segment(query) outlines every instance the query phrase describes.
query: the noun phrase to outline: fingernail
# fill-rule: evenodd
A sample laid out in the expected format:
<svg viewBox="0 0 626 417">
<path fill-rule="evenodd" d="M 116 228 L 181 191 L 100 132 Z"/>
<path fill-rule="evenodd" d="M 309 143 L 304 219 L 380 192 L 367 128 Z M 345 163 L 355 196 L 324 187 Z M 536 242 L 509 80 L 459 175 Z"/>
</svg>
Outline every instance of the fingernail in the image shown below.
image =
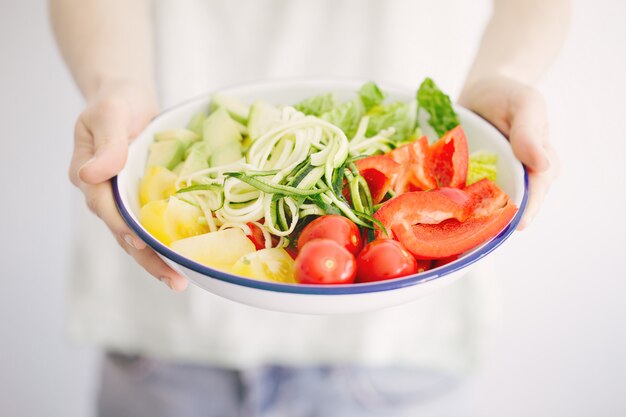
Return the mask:
<svg viewBox="0 0 626 417">
<path fill-rule="evenodd" d="M 124 241 L 130 246 L 136 249 L 137 249 L 137 247 L 134 241 L 134 240 L 130 234 L 126 234 L 125 236 L 124 234 Z"/>
<path fill-rule="evenodd" d="M 169 279 L 170 278 L 168 278 L 164 276 L 161 276 L 157 279 L 166 285 L 171 289 L 173 290 L 173 288 Z"/>
</svg>

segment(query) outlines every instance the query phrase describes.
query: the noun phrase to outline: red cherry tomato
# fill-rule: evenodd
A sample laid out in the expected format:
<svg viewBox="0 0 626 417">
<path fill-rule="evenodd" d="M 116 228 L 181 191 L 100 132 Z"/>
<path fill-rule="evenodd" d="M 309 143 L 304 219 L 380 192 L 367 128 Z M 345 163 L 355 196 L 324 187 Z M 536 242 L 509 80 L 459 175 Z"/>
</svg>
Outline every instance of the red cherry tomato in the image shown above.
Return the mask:
<svg viewBox="0 0 626 417">
<path fill-rule="evenodd" d="M 251 222 L 248 222 L 247 225 L 251 230 L 251 234 L 247 235 L 247 236 L 252 242 L 255 246 L 256 250 L 260 250 L 265 249 L 265 239 L 262 230 L 255 224 Z"/>
<path fill-rule="evenodd" d="M 303 229 L 298 239 L 298 250 L 300 251 L 306 243 L 314 239 L 331 239 L 346 249 L 355 256 L 358 254 L 362 247 L 362 239 L 358 227 L 350 220 L 345 217 L 338 215 L 324 215 L 314 220 Z"/>
<path fill-rule="evenodd" d="M 295 278 L 299 283 L 306 284 L 344 284 L 353 283 L 356 275 L 356 259 L 346 248 L 333 240 L 327 239 L 315 239 L 308 242 L 301 248 L 295 263 Z"/>
<path fill-rule="evenodd" d="M 391 279 L 408 275 L 413 274 L 418 272 L 418 265 L 414 257 L 397 241 L 390 239 L 380 239 L 370 243 L 362 250 L 357 259 L 357 273 L 356 282 L 371 282 Z"/>
</svg>

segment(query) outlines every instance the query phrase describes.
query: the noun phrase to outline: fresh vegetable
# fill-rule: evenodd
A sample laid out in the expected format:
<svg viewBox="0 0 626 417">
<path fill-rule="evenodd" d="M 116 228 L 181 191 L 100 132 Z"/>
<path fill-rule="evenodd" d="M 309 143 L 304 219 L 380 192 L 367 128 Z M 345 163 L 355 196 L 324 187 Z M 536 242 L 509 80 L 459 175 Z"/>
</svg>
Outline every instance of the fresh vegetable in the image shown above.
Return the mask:
<svg viewBox="0 0 626 417">
<path fill-rule="evenodd" d="M 334 107 L 320 116 L 323 119 L 340 128 L 348 138 L 354 138 L 362 118 L 365 114 L 365 109 L 363 103 L 357 99 L 356 99 L 342 103 Z"/>
<path fill-rule="evenodd" d="M 382 104 L 385 98 L 385 95 L 375 83 L 371 82 L 367 82 L 359 89 L 358 94 L 364 106 L 366 111 L 370 111 L 373 108 Z"/>
<path fill-rule="evenodd" d="M 156 133 L 154 137 L 155 142 L 175 140 L 179 141 L 185 149 L 187 149 L 202 138 L 197 133 L 187 129 L 173 129 Z"/>
<path fill-rule="evenodd" d="M 335 241 L 330 239 L 315 239 L 308 242 L 302 247 L 298 256 L 295 262 L 295 278 L 297 282 L 304 284 L 320 284 L 324 285 L 333 284 L 346 284 L 353 283 L 356 275 L 356 259 L 347 249 Z"/>
<path fill-rule="evenodd" d="M 419 224 L 436 224 L 449 219 L 455 219 L 461 222 L 465 221 L 472 213 L 476 203 L 473 197 L 461 190 L 453 188 L 442 188 L 429 192 L 424 191 L 408 192 L 391 199 L 378 210 L 374 216 L 384 226 L 376 231 L 376 238 L 395 236 L 397 227 L 409 227 Z"/>
<path fill-rule="evenodd" d="M 269 281 L 288 283 L 296 283 L 294 276 L 294 261 L 290 255 L 282 248 L 272 248 L 268 249 L 261 249 L 243 256 L 236 262 L 230 270 L 232 273 L 246 277 Z"/>
<path fill-rule="evenodd" d="M 386 95 L 374 82 L 364 84 L 351 100 L 341 101 L 330 92 L 305 99 L 291 108 L 256 100 L 250 107 L 238 98 L 216 93 L 207 112 L 195 115 L 186 127 L 157 132 L 149 153 L 145 174 L 139 186 L 140 220 L 151 234 L 184 256 L 213 267 L 244 276 L 273 281 L 318 284 L 347 283 L 381 280 L 422 272 L 464 252 L 496 235 L 508 222 L 517 209 L 489 178 L 495 180 L 497 156 L 482 151 L 468 156 L 467 140 L 450 100 L 429 78 L 423 81 L 414 101 L 386 101 Z M 417 123 L 419 111 L 429 113 L 428 123 L 440 137 L 431 144 Z"/>
<path fill-rule="evenodd" d="M 157 142 L 150 144 L 149 153 L 147 164 L 148 167 L 158 167 L 158 166 L 166 168 L 170 170 L 175 168 L 180 163 L 183 158 L 185 150 L 185 147 L 182 141 L 175 139 Z"/>
<path fill-rule="evenodd" d="M 479 181 L 484 178 L 487 178 L 495 182 L 497 177 L 497 164 L 498 158 L 497 154 L 491 153 L 484 151 L 478 151 L 469 155 L 468 171 L 466 184 L 469 185 Z"/>
<path fill-rule="evenodd" d="M 377 204 L 381 202 L 391 187 L 392 182 L 395 178 L 399 171 L 401 166 L 390 157 L 385 155 L 376 155 L 357 160 L 355 163 L 360 175 L 364 178 L 367 183 L 373 204 Z"/>
<path fill-rule="evenodd" d="M 351 253 L 356 256 L 362 248 L 362 242 L 360 233 L 358 227 L 351 221 L 345 217 L 338 215 L 326 215 L 317 218 L 307 225 L 302 231 L 298 240 L 298 250 L 301 251 L 305 244 L 315 239 L 329 239 L 335 241 Z"/>
<path fill-rule="evenodd" d="M 517 211 L 517 207 L 511 202 L 507 195 L 488 179 L 484 179 L 479 182 L 471 185 L 464 193 L 474 201 L 471 215 L 464 219 L 454 216 L 450 216 L 438 222 L 428 222 L 396 223 L 391 227 L 394 235 L 417 259 L 441 259 L 460 254 L 496 236 L 510 221 Z"/>
<path fill-rule="evenodd" d="M 389 137 L 391 143 L 402 143 L 413 134 L 417 123 L 417 116 L 416 107 L 413 103 L 395 102 L 385 105 L 379 105 L 372 108 L 368 111 L 369 121 L 366 133 L 368 137 L 374 136 L 379 132 L 392 128 L 395 132 Z"/>
<path fill-rule="evenodd" d="M 197 207 L 175 197 L 171 197 L 166 200 L 157 200 L 149 202 L 140 209 L 140 220 L 145 229 L 166 245 L 178 240 L 208 232 L 207 226 L 198 221 L 202 216 L 201 210 Z"/>
<path fill-rule="evenodd" d="M 372 282 L 396 278 L 417 273 L 418 269 L 417 260 L 398 242 L 391 239 L 380 239 L 369 243 L 360 253 L 357 258 L 357 271 L 356 282 Z"/>
<path fill-rule="evenodd" d="M 440 139 L 429 148 L 426 160 L 425 168 L 430 171 L 435 178 L 439 187 L 463 187 L 466 182 L 468 167 L 468 146 L 464 131 L 459 125 L 448 132 Z"/>
<path fill-rule="evenodd" d="M 450 98 L 438 88 L 432 79 L 426 78 L 419 87 L 417 94 L 417 100 L 419 108 L 425 110 L 430 116 L 428 123 L 435 131 L 439 137 L 440 137 L 460 124 L 459 118 L 453 108 Z"/>
<path fill-rule="evenodd" d="M 266 237 L 263 232 L 263 230 L 260 225 L 258 225 L 254 222 L 248 222 L 247 225 L 250 231 L 250 233 L 245 234 L 255 246 L 256 250 L 261 250 L 266 248 Z M 271 244 L 271 237 L 270 242 Z"/>
<path fill-rule="evenodd" d="M 238 228 L 232 228 L 226 230 L 208 233 L 175 241 L 170 244 L 171 248 L 182 255 L 207 266 L 228 271 L 232 268 L 237 261 L 244 256 L 255 252 L 255 246 L 246 236 L 242 230 Z"/>
<path fill-rule="evenodd" d="M 159 200 L 163 200 L 176 193 L 176 187 L 177 175 L 163 167 L 157 166 L 152 166 L 147 168 L 145 175 L 140 184 L 139 193 L 140 204 L 142 206 L 152 201 Z"/>
<path fill-rule="evenodd" d="M 429 153 L 429 146 L 427 138 L 424 136 L 414 142 L 400 147 L 391 152 L 389 156 L 401 166 L 398 174 L 393 184 L 393 188 L 396 194 L 401 194 L 408 191 L 423 190 L 429 190 L 437 188 L 437 181 L 428 163 Z"/>
<path fill-rule="evenodd" d="M 337 106 L 337 100 L 333 93 L 327 93 L 321 95 L 308 98 L 299 103 L 293 107 L 300 111 L 306 115 L 320 116 L 330 111 Z"/>
</svg>

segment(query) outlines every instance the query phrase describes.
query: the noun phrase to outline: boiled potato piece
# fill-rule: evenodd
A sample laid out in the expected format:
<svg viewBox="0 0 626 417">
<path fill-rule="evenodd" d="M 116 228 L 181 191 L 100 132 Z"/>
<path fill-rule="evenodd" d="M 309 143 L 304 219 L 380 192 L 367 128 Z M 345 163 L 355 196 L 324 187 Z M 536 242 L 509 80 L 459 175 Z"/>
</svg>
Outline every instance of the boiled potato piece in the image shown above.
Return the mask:
<svg viewBox="0 0 626 417">
<path fill-rule="evenodd" d="M 203 215 L 202 211 L 197 207 L 175 197 L 170 197 L 169 199 L 152 201 L 143 206 L 140 211 L 140 220 L 143 226 L 155 237 L 163 243 L 167 245 L 174 241 L 205 233 L 209 231 L 208 226 L 200 223 L 199 220 Z"/>
<path fill-rule="evenodd" d="M 248 254 L 255 252 L 255 246 L 246 236 L 242 230 L 237 228 L 208 233 L 172 242 L 171 247 L 174 251 L 199 263 L 212 267 L 228 271 L 230 267 L 242 257 Z"/>
<path fill-rule="evenodd" d="M 161 166 L 153 166 L 147 168 L 144 177 L 140 183 L 139 194 L 141 207 L 152 201 L 166 199 L 177 191 L 176 188 L 177 175 L 171 171 Z"/>
</svg>

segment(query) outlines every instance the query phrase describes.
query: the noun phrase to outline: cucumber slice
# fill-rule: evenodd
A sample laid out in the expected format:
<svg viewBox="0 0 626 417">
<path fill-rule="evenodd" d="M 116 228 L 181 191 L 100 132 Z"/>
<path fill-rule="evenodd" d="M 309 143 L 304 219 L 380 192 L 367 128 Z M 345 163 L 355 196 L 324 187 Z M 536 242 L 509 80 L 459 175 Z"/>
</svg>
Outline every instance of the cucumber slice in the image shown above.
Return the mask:
<svg viewBox="0 0 626 417">
<path fill-rule="evenodd" d="M 207 116 L 206 112 L 201 112 L 194 115 L 189 122 L 187 126 L 187 128 L 202 137 L 203 131 L 203 124 L 207 117 Z"/>
<path fill-rule="evenodd" d="M 187 159 L 191 153 L 192 152 L 197 149 L 201 151 L 207 158 L 207 160 L 211 153 L 211 149 L 210 144 L 205 141 L 199 141 L 201 142 L 194 143 L 191 147 L 186 150 L 185 155 L 185 159 Z"/>
<path fill-rule="evenodd" d="M 217 150 L 212 154 L 210 159 L 212 167 L 227 165 L 236 162 L 242 158 L 242 148 L 241 143 L 237 142 L 233 142 L 224 146 Z"/>
<path fill-rule="evenodd" d="M 184 145 L 179 140 L 175 139 L 173 140 L 168 140 L 154 143 L 150 145 L 147 166 L 161 166 L 166 168 L 172 170 L 182 161 L 185 150 Z"/>
<path fill-rule="evenodd" d="M 204 122 L 203 127 L 203 135 L 204 139 L 208 144 L 212 154 L 217 150 L 231 143 L 241 144 L 242 136 L 236 124 L 229 115 L 222 107 L 213 112 Z"/>
<path fill-rule="evenodd" d="M 185 177 L 194 173 L 208 168 L 209 166 L 208 162 L 210 153 L 208 153 L 206 147 L 195 147 L 189 154 L 185 160 L 182 168 L 179 174 L 180 177 Z"/>
<path fill-rule="evenodd" d="M 168 140 L 178 140 L 186 147 L 184 148 L 189 148 L 193 143 L 197 142 L 201 139 L 200 135 L 190 130 L 186 129 L 173 129 L 159 132 L 154 135 L 154 140 L 157 142 Z"/>
<path fill-rule="evenodd" d="M 235 97 L 226 95 L 219 93 L 215 93 L 211 99 L 211 108 L 214 109 L 222 108 L 226 110 L 232 118 L 241 123 L 246 124 L 248 120 L 250 109 L 250 107 L 245 104 Z"/>
<path fill-rule="evenodd" d="M 248 133 L 251 139 L 254 140 L 270 130 L 274 124 L 280 121 L 281 112 L 278 108 L 264 101 L 257 101 L 251 106 L 248 124 Z"/>
</svg>

